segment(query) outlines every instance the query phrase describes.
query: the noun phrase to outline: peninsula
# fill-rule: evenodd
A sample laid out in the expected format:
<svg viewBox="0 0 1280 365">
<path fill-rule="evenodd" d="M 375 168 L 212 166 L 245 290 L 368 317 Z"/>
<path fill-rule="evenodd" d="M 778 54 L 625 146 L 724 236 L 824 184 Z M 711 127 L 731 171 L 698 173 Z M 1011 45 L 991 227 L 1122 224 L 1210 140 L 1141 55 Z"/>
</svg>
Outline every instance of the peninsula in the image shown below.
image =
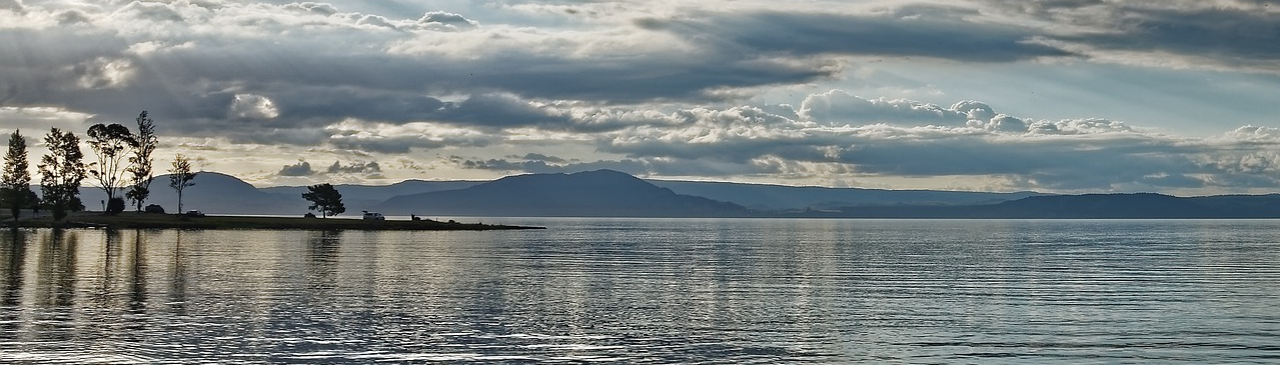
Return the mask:
<svg viewBox="0 0 1280 365">
<path fill-rule="evenodd" d="M 70 215 L 64 221 L 56 222 L 50 217 L 24 218 L 18 221 L 8 220 L 3 222 L 3 226 L 14 227 L 50 228 L 55 227 L 93 227 L 127 229 L 276 229 L 299 230 L 389 230 L 406 231 L 410 230 L 433 231 L 471 231 L 537 229 L 546 229 L 542 227 L 455 222 L 451 220 L 446 222 L 427 219 L 419 220 L 370 220 L 334 218 L 280 217 L 252 216 L 221 216 L 215 215 L 196 217 L 190 217 L 181 215 L 126 212 L 115 215 L 105 215 L 100 212 L 78 212 Z"/>
</svg>

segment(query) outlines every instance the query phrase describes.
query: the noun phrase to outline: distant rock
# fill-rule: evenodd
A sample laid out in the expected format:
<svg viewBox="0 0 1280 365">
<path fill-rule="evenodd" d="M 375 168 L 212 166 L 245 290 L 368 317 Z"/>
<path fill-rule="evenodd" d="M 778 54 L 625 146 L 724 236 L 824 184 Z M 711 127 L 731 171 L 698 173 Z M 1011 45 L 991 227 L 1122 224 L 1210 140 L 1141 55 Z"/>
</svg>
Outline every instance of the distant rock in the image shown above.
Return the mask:
<svg viewBox="0 0 1280 365">
<path fill-rule="evenodd" d="M 459 190 L 433 192 L 393 197 L 378 207 L 381 212 L 393 214 L 497 216 L 590 216 L 613 217 L 731 217 L 748 216 L 752 212 L 739 205 L 693 196 L 678 194 L 627 174 L 610 170 L 599 170 L 570 174 L 533 174 L 513 176 Z"/>
</svg>

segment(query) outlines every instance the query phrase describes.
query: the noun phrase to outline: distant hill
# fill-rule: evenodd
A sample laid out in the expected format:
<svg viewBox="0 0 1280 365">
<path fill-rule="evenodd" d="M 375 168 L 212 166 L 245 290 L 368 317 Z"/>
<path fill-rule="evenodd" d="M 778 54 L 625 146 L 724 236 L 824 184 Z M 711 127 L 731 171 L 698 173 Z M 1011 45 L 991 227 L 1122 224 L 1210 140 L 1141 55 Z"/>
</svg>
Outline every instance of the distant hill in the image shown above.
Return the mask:
<svg viewBox="0 0 1280 365">
<path fill-rule="evenodd" d="M 394 197 L 378 207 L 381 212 L 393 214 L 508 216 L 595 216 L 618 217 L 734 217 L 751 215 L 749 210 L 737 204 L 722 202 L 700 197 L 678 194 L 627 174 L 610 170 L 599 170 L 569 174 L 533 174 L 513 176 L 459 190 L 431 192 Z"/>
<path fill-rule="evenodd" d="M 216 172 L 199 172 L 193 181 L 195 185 L 185 189 L 183 197 L 183 210 L 200 210 L 206 213 L 217 214 L 259 214 L 270 215 L 281 214 L 300 215 L 306 212 L 307 202 L 299 196 L 292 198 L 267 193 L 233 176 Z M 151 194 L 146 204 L 159 204 L 171 213 L 177 210 L 177 193 L 169 185 L 169 174 L 154 177 L 150 186 Z M 105 199 L 105 193 L 99 188 L 86 187 L 81 189 L 81 198 L 88 210 L 102 210 L 101 201 Z"/>
<path fill-rule="evenodd" d="M 1004 218 L 1029 219 L 1142 219 L 1241 218 L 1280 218 L 1280 195 L 1236 195 L 1193 197 L 1178 197 L 1160 194 L 1141 193 L 1137 194 L 1097 194 L 1042 196 L 1030 197 L 996 204 L 955 206 L 917 206 L 910 205 L 845 207 L 835 211 L 809 212 L 795 213 L 788 216 L 863 218 L 966 218 L 981 219 Z"/>
<path fill-rule="evenodd" d="M 731 202 L 761 211 L 817 209 L 830 209 L 853 206 L 884 205 L 967 205 L 992 204 L 1045 194 L 1030 192 L 998 193 L 924 190 L 897 190 L 845 188 L 807 187 L 719 182 L 707 182 L 648 180 L 655 185 L 668 188 L 680 194 L 700 196 L 716 200 Z"/>
<path fill-rule="evenodd" d="M 569 174 L 536 174 L 513 176 L 489 182 L 412 180 L 385 186 L 338 185 L 349 215 L 366 209 L 395 215 L 462 216 L 594 216 L 617 217 L 805 217 L 842 218 L 1022 218 L 1045 219 L 1210 218 L 1280 218 L 1280 194 L 1183 197 L 1147 193 L 1125 194 L 1048 195 L 1036 193 L 979 193 L 936 191 L 905 191 L 669 181 L 645 181 L 621 172 L 601 170 Z M 195 179 L 196 185 L 184 191 L 184 208 L 219 214 L 300 215 L 306 212 L 308 203 L 300 197 L 305 187 L 257 188 L 233 176 L 214 172 L 200 172 Z M 176 193 L 168 185 L 168 175 L 156 176 L 148 203 L 161 204 L 168 212 L 176 212 Z M 104 195 L 99 188 L 84 187 L 80 196 L 89 210 L 100 210 Z"/>
<path fill-rule="evenodd" d="M 344 204 L 349 212 L 353 211 L 357 213 L 361 210 L 375 210 L 376 206 L 387 200 L 397 196 L 439 191 L 464 189 L 486 181 L 439 181 L 407 180 L 389 185 L 362 185 L 340 184 L 334 186 L 343 197 Z M 306 186 L 284 186 L 280 187 L 268 187 L 258 189 L 264 192 L 291 199 L 295 198 L 304 204 L 303 210 L 305 211 L 306 202 L 300 198 L 302 194 L 308 191 Z"/>
</svg>

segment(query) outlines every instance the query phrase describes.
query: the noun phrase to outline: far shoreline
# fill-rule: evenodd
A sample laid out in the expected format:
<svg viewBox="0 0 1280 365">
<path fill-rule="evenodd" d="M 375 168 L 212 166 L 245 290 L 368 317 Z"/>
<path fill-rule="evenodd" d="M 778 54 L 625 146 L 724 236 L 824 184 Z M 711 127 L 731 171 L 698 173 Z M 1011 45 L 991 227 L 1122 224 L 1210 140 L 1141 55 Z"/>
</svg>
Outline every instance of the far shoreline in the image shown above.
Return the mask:
<svg viewBox="0 0 1280 365">
<path fill-rule="evenodd" d="M 71 213 L 62 221 L 53 221 L 51 213 L 42 212 L 42 216 L 23 218 L 15 222 L 11 217 L 0 224 L 6 227 L 19 228 L 97 228 L 120 229 L 255 229 L 278 230 L 355 230 L 378 231 L 478 231 L 547 229 L 544 227 L 457 222 L 452 220 L 443 222 L 429 219 L 413 220 L 370 220 L 341 218 L 210 215 L 199 217 L 193 217 L 175 214 L 124 212 L 114 215 L 106 215 L 101 212 L 88 211 Z"/>
</svg>

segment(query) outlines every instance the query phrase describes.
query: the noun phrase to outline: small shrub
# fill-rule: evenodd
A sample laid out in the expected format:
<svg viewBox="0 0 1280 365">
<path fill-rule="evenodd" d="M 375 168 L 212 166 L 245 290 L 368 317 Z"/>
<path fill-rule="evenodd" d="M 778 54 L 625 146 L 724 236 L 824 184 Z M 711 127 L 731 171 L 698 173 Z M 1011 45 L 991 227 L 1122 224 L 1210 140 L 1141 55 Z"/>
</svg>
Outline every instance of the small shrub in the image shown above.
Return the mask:
<svg viewBox="0 0 1280 365">
<path fill-rule="evenodd" d="M 111 215 L 116 215 L 124 211 L 125 207 L 126 207 L 124 198 L 111 198 L 108 202 L 106 209 L 106 214 Z"/>
</svg>

